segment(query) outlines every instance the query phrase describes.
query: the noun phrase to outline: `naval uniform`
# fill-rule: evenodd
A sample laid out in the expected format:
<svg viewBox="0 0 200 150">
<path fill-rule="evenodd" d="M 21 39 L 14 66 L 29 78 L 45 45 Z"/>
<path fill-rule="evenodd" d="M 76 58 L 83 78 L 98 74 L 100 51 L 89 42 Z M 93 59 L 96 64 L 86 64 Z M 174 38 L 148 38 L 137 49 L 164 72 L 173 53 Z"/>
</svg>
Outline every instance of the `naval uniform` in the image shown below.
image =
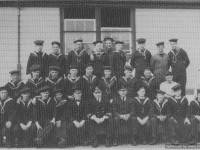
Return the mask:
<svg viewBox="0 0 200 150">
<path fill-rule="evenodd" d="M 20 143 L 24 143 L 25 141 L 25 144 L 30 146 L 31 145 L 33 140 L 36 136 L 37 129 L 36 128 L 33 117 L 33 107 L 34 107 L 32 103 L 32 99 L 28 100 L 30 101 L 24 101 L 20 100 L 16 105 L 16 124 L 14 128 L 15 136 L 19 141 Z M 32 123 L 28 130 L 23 130 L 20 125 L 22 122 L 22 124 L 27 125 L 27 124 L 30 120 Z"/>
<path fill-rule="evenodd" d="M 42 78 L 41 76 L 39 79 L 35 79 L 35 80 L 31 78 L 30 77 L 26 83 L 26 85 L 29 89 L 30 87 L 31 95 L 32 98 L 40 94 L 38 92 L 39 88 L 40 88 L 45 85 L 45 82 Z"/>
<path fill-rule="evenodd" d="M 185 93 L 185 88 L 187 80 L 186 70 L 190 63 L 190 61 L 186 51 L 181 48 L 176 49 L 178 50 L 172 50 L 168 53 L 169 57 L 169 65 L 171 66 L 173 75 L 173 80 L 178 83 L 180 83 L 182 88 L 182 94 L 184 97 Z"/>
<path fill-rule="evenodd" d="M 113 52 L 110 57 L 110 65 L 112 68 L 114 72 L 114 75 L 118 78 L 116 79 L 120 80 L 118 79 L 124 75 L 124 67 L 126 63 L 126 56 L 125 52 L 121 51 L 117 52 Z"/>
<path fill-rule="evenodd" d="M 97 100 L 96 98 L 92 98 L 89 103 L 89 109 L 88 107 L 89 115 L 89 120 L 88 124 L 89 128 L 89 135 L 91 140 L 97 140 L 97 133 L 99 129 L 99 128 L 103 128 L 106 135 L 106 139 L 111 139 L 112 122 L 111 124 L 112 119 L 110 119 L 110 118 L 112 114 L 111 105 L 106 98 L 101 98 Z M 93 118 L 95 115 L 97 118 L 101 118 L 105 116 L 109 117 L 109 118 L 104 120 L 103 122 L 99 124 L 94 121 Z"/>
<path fill-rule="evenodd" d="M 49 60 L 48 55 L 44 52 L 35 52 L 35 51 L 31 53 L 28 60 L 26 74 L 30 74 L 30 67 L 34 65 L 39 65 L 40 67 L 40 76 L 44 79 L 48 76 L 49 68 Z"/>
<path fill-rule="evenodd" d="M 133 116 L 135 119 L 134 125 L 136 133 L 140 138 L 143 142 L 144 140 L 148 141 L 150 137 L 149 137 L 151 129 L 151 120 L 150 122 L 151 116 L 151 101 L 148 97 L 144 97 L 143 99 L 138 98 L 140 97 L 135 97 L 133 101 L 133 109 L 134 111 Z M 144 119 L 145 117 L 149 117 L 149 118 L 146 123 L 145 125 L 139 125 L 141 124 L 137 121 L 137 117 L 141 118 L 139 119 Z"/>
<path fill-rule="evenodd" d="M 81 76 L 85 74 L 85 65 L 89 63 L 90 61 L 90 57 L 86 50 L 83 50 L 79 52 L 75 51 L 77 50 L 73 50 L 69 52 L 68 57 L 68 67 L 73 66 L 77 66 L 78 68 L 79 75 Z"/>
<path fill-rule="evenodd" d="M 151 67 L 150 66 L 150 61 L 152 56 L 150 52 L 146 49 L 145 48 L 144 52 L 142 52 L 139 50 L 134 51 L 131 59 L 130 65 L 134 68 L 135 68 L 135 77 L 139 79 L 143 74 L 145 68 Z"/>
<path fill-rule="evenodd" d="M 185 118 L 187 118 L 188 112 L 188 101 L 186 97 L 175 98 L 175 96 L 174 96 L 169 99 L 171 104 L 171 118 L 172 116 L 175 122 L 174 126 L 175 125 L 172 129 L 173 129 L 172 133 L 174 133 L 174 135 L 173 136 L 177 138 L 179 142 L 186 142 L 187 137 L 189 132 L 189 125 L 185 124 L 184 123 Z"/>
<path fill-rule="evenodd" d="M 22 81 L 18 81 L 14 83 L 11 81 L 10 81 L 4 86 L 7 88 L 8 94 L 11 98 L 16 99 L 18 97 L 18 93 L 25 85 Z"/>
<path fill-rule="evenodd" d="M 57 55 L 53 53 L 52 53 L 50 54 L 49 55 L 49 66 L 56 66 L 60 68 L 60 76 L 65 77 L 63 76 L 68 74 L 66 74 L 67 72 L 67 65 L 66 58 L 64 54 L 60 53 Z"/>
</svg>

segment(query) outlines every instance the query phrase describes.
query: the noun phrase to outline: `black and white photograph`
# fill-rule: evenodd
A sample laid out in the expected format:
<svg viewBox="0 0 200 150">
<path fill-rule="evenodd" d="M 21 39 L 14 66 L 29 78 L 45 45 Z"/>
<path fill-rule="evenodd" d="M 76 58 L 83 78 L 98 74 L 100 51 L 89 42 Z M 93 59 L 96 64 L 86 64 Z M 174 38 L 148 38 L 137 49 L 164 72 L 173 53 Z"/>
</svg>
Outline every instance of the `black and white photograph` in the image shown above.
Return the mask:
<svg viewBox="0 0 200 150">
<path fill-rule="evenodd" d="M 148 149 L 156 149 L 160 150 L 171 149 L 200 149 L 200 0 L 0 0 L 0 148 L 22 148 L 41 149 L 45 148 L 84 149 L 133 149 L 137 150 Z"/>
</svg>

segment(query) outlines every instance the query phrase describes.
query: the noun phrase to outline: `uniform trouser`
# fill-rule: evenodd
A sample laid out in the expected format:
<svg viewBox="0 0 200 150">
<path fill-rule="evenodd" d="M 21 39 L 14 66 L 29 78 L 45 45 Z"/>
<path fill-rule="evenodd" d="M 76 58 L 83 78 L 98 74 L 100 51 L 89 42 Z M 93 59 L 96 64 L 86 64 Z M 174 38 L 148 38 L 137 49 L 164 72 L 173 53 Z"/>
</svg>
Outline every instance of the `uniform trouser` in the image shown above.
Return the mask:
<svg viewBox="0 0 200 150">
<path fill-rule="evenodd" d="M 184 118 L 180 117 L 179 117 L 175 119 L 173 118 L 174 123 L 172 127 L 171 126 L 171 131 L 173 134 L 172 136 L 176 138 L 176 140 L 177 138 L 179 142 L 186 142 L 189 134 L 190 129 L 190 125 L 186 124 L 184 124 Z"/>
<path fill-rule="evenodd" d="M 137 119 L 134 119 L 133 125 L 134 124 L 135 124 L 134 127 L 136 126 L 137 135 L 138 135 L 141 140 L 147 140 L 148 141 L 149 140 L 151 136 L 150 137 L 151 129 L 151 122 L 149 118 L 146 123 L 147 124 L 142 125 L 139 123 Z"/>
<path fill-rule="evenodd" d="M 127 128 L 131 136 L 131 138 L 135 138 L 135 137 L 137 133 L 137 124 L 135 122 L 138 120 L 134 117 L 130 117 L 127 121 L 123 120 L 118 117 L 114 117 L 113 124 L 112 126 L 114 130 L 116 130 L 115 132 L 113 131 L 114 138 L 117 139 L 120 135 L 120 131 L 122 126 L 128 127 Z"/>
<path fill-rule="evenodd" d="M 112 125 L 111 127 L 112 123 L 112 119 L 107 119 L 103 121 L 105 122 L 103 122 L 99 124 L 98 124 L 93 120 L 90 119 L 88 123 L 89 131 L 88 129 L 89 135 L 90 140 L 96 140 L 97 138 L 97 133 L 99 128 L 101 127 L 103 128 L 106 135 L 106 139 L 111 139 L 111 133 Z"/>
<path fill-rule="evenodd" d="M 181 84 L 182 94 L 184 97 L 185 95 L 186 85 L 187 79 L 186 70 L 184 71 L 172 71 L 173 73 L 173 80 L 176 82 Z"/>
<path fill-rule="evenodd" d="M 152 131 L 152 138 L 157 139 L 158 135 L 159 127 L 159 125 L 163 125 L 162 126 L 165 136 L 167 133 L 167 131 L 169 124 L 172 126 L 173 126 L 173 120 L 167 119 L 166 120 L 162 122 L 156 117 L 152 117 L 151 119 Z M 173 133 L 168 133 L 168 135 L 172 136 L 169 134 L 171 134 Z"/>
<path fill-rule="evenodd" d="M 13 132 L 14 134 L 13 130 L 15 125 L 12 123 L 10 128 L 8 128 L 5 126 L 5 122 L 1 124 L 0 125 L 0 145 L 4 144 L 2 143 L 4 135 L 6 138 L 6 144 L 13 144 L 14 141 Z"/>
<path fill-rule="evenodd" d="M 21 142 L 26 142 L 27 144 L 31 144 L 31 143 L 36 136 L 37 130 L 36 125 L 32 123 L 30 127 L 29 126 L 28 130 L 23 130 L 19 124 L 16 124 L 14 127 L 14 137 L 18 139 L 20 143 Z"/>
<path fill-rule="evenodd" d="M 37 132 L 37 138 L 41 138 L 45 140 L 52 139 L 54 136 L 54 130 L 55 132 L 54 128 L 55 130 L 54 126 L 55 128 L 54 124 L 49 122 L 50 123 L 47 123 L 41 127 L 43 128 L 41 130 L 40 128 Z"/>
<path fill-rule="evenodd" d="M 71 140 L 76 143 L 78 142 L 82 142 L 87 138 L 86 135 L 87 135 L 86 128 L 88 125 L 85 124 L 87 124 L 87 120 L 82 127 L 78 128 L 72 123 L 72 122 L 67 125 L 67 134 L 69 137 L 71 143 Z"/>
<path fill-rule="evenodd" d="M 200 121 L 197 119 L 192 117 L 191 119 L 190 117 L 191 127 L 191 135 L 192 141 L 193 139 L 196 143 L 198 139 L 198 129 L 197 128 L 199 124 L 200 126 Z"/>
<path fill-rule="evenodd" d="M 61 122 L 61 126 L 59 127 L 56 126 L 55 129 L 56 138 L 61 139 L 62 138 L 66 139 L 67 137 L 67 126 L 68 122 L 64 121 L 66 122 Z"/>
</svg>

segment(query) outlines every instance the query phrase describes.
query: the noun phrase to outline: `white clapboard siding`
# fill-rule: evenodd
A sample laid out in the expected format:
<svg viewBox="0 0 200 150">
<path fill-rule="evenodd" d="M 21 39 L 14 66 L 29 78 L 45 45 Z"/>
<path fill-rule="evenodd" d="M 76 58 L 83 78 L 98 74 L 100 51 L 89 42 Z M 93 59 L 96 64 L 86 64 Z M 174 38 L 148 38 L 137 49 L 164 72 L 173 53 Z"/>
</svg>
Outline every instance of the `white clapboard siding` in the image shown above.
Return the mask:
<svg viewBox="0 0 200 150">
<path fill-rule="evenodd" d="M 156 52 L 156 47 L 155 43 L 161 41 L 165 41 L 165 51 L 169 53 L 170 47 L 168 39 L 172 38 L 178 38 L 179 46 L 186 50 L 189 56 L 191 63 L 187 70 L 188 78 L 187 84 L 187 88 L 194 88 L 197 82 L 199 82 L 198 76 L 198 72 L 200 61 L 199 57 L 200 55 L 200 49 L 199 51 L 200 45 L 200 10 L 196 9 L 195 10 L 187 9 L 136 9 L 136 37 L 139 38 L 143 37 L 147 39 L 146 46 L 153 54 Z"/>
<path fill-rule="evenodd" d="M 33 41 L 40 39 L 45 41 L 44 46 L 44 51 L 48 53 L 48 55 L 51 51 L 51 42 L 57 40 L 55 41 L 60 41 L 60 23 L 59 8 L 30 8 L 26 7 L 28 8 L 22 8 L 21 13 L 21 54 L 22 74 L 22 78 L 25 82 L 27 80 L 26 69 L 27 62 L 29 55 L 33 50 L 34 52 L 34 45 Z"/>
<path fill-rule="evenodd" d="M 16 8 L 12 8 L 2 7 L 0 10 L 0 71 L 0 86 L 2 86 L 7 83 L 10 79 L 9 71 L 15 69 L 17 69 L 17 42 L 18 20 L 17 14 L 18 10 Z"/>
</svg>

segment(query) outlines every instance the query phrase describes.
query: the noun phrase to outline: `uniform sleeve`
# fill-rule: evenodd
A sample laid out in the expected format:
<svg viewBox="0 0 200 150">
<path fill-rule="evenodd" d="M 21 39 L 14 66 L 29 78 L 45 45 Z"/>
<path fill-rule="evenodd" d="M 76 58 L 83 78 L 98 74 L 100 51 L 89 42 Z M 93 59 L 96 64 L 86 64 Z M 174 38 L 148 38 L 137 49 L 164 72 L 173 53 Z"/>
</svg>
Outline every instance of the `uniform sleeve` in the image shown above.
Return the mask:
<svg viewBox="0 0 200 150">
<path fill-rule="evenodd" d="M 137 117 L 135 109 L 136 111 L 135 107 L 136 109 L 136 106 L 135 99 L 134 99 L 131 104 L 131 116 L 133 117 Z"/>
<path fill-rule="evenodd" d="M 29 71 L 32 64 L 32 60 L 31 53 L 28 59 L 27 65 L 26 74 L 30 74 L 30 71 Z"/>
<path fill-rule="evenodd" d="M 45 63 L 44 61 L 45 71 L 45 77 L 48 77 L 49 71 L 49 57 L 46 53 L 45 56 L 45 61 L 44 59 Z"/>
<path fill-rule="evenodd" d="M 8 121 L 11 121 L 12 122 L 16 120 L 16 102 L 13 100 L 11 100 L 9 108 L 10 113 L 9 111 Z"/>
<path fill-rule="evenodd" d="M 112 108 L 114 117 L 119 117 L 119 115 L 120 115 L 118 111 L 117 100 L 115 98 L 112 104 Z"/>
<path fill-rule="evenodd" d="M 156 59 L 153 57 L 155 56 L 151 57 L 150 63 L 150 67 L 153 73 L 155 71 L 155 67 Z"/>
<path fill-rule="evenodd" d="M 186 114 L 185 118 L 188 118 L 189 105 L 188 100 L 189 99 L 185 98 L 184 106 L 184 110 L 182 111 L 185 111 L 185 116 Z"/>
<path fill-rule="evenodd" d="M 112 68 L 114 72 L 115 69 L 115 62 L 114 53 L 112 53 L 109 58 L 110 60 L 110 65 Z"/>
<path fill-rule="evenodd" d="M 169 102 L 167 102 L 167 107 L 166 114 L 166 118 L 172 117 L 171 116 L 172 112 L 171 106 Z"/>
<path fill-rule="evenodd" d="M 186 51 L 182 51 L 184 52 L 184 56 L 183 54 L 185 63 L 186 68 L 189 66 L 190 62 L 189 58 Z"/>
<path fill-rule="evenodd" d="M 152 104 L 151 100 L 148 101 L 150 101 L 148 105 L 148 111 L 147 115 L 150 119 L 152 117 L 151 112 L 151 104 Z"/>
<path fill-rule="evenodd" d="M 188 112 L 187 116 L 190 118 L 194 118 L 196 114 L 195 113 L 195 104 L 194 103 L 196 102 L 191 101 L 189 107 L 188 108 Z"/>
<path fill-rule="evenodd" d="M 132 54 L 130 65 L 134 68 L 135 68 L 136 57 L 135 56 L 135 52 L 133 52 L 133 56 Z"/>
<path fill-rule="evenodd" d="M 168 54 L 168 61 L 169 67 L 172 66 L 172 58 L 173 60 L 172 55 L 170 51 Z"/>
</svg>

